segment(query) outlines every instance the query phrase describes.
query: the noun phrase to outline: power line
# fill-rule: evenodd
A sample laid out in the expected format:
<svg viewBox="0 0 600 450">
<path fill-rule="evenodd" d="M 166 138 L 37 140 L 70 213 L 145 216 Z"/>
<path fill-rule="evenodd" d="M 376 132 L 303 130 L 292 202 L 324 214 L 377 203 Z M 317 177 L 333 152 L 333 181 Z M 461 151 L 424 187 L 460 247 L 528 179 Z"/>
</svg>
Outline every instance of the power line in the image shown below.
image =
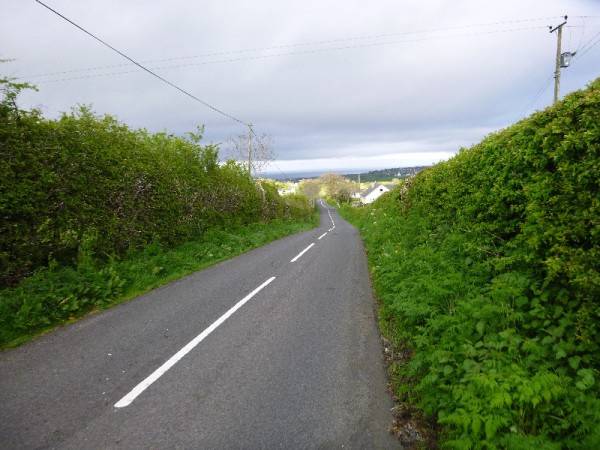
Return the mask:
<svg viewBox="0 0 600 450">
<path fill-rule="evenodd" d="M 409 31 L 352 37 L 309 42 L 249 49 L 226 51 L 179 57 L 143 61 L 142 63 L 146 64 L 189 59 L 204 58 L 237 54 L 269 51 L 301 47 L 371 39 L 378 39 L 396 36 L 415 34 L 435 33 L 445 31 L 452 31 L 471 28 L 478 28 L 527 22 L 542 21 L 554 19 L 554 16 L 549 18 L 523 19 L 509 21 L 451 27 L 423 30 Z M 81 69 L 77 69 L 20 77 L 23 78 L 31 78 L 63 74 L 83 71 L 87 71 L 123 67 L 128 64 L 121 64 Z M 231 59 L 233 60 L 215 61 L 218 62 L 226 62 L 244 60 L 242 59 Z M 335 50 L 339 48 L 315 50 L 316 51 L 321 51 Z M 303 54 L 301 53 L 283 53 L 282 56 L 286 56 L 292 54 Z M 433 39 L 443 39 L 448 36 L 443 36 Z M 387 43 L 382 43 L 377 45 L 384 45 Z M 506 30 L 509 31 L 520 31 L 518 30 Z M 468 35 L 477 35 L 477 33 Z M 272 56 L 280 56 L 279 54 Z M 264 57 L 270 57 L 270 55 Z"/>
<path fill-rule="evenodd" d="M 572 60 L 572 64 L 578 60 L 586 53 L 590 50 L 596 45 L 600 42 L 600 32 L 599 32 L 591 38 L 577 53 L 577 57 Z M 592 41 L 597 38 L 599 38 L 595 43 L 591 44 Z"/>
<path fill-rule="evenodd" d="M 576 52 L 580 50 L 581 49 L 582 41 L 583 43 L 583 38 L 585 34 L 586 23 L 585 19 L 587 18 L 583 17 L 583 30 L 581 34 L 580 41 L 576 50 Z"/>
<path fill-rule="evenodd" d="M 580 59 L 581 57 L 595 46 L 600 43 L 600 32 L 598 32 L 588 41 L 587 41 L 585 45 L 581 46 L 581 42 L 583 41 L 583 36 L 580 42 L 578 48 L 576 52 L 577 56 L 571 61 L 571 65 Z M 523 110 L 521 113 L 521 116 L 525 115 L 529 110 L 538 100 L 548 87 L 555 74 L 552 74 L 544 83 L 532 99 Z M 592 45 L 592 43 L 596 38 L 596 40 Z"/>
<path fill-rule="evenodd" d="M 521 113 L 521 116 L 524 116 L 535 104 L 541 96 L 546 90 L 550 84 L 550 83 L 554 77 L 553 73 L 544 83 L 532 99 L 523 110 Z"/>
<path fill-rule="evenodd" d="M 186 64 L 174 65 L 170 65 L 159 67 L 154 67 L 153 70 L 161 70 L 205 65 L 223 63 L 227 63 L 251 60 L 256 60 L 279 57 L 312 54 L 330 51 L 336 51 L 366 48 L 385 45 L 395 45 L 407 43 L 462 37 L 468 37 L 528 30 L 546 28 L 545 26 L 537 26 L 533 27 L 510 29 L 489 31 L 473 33 L 469 33 L 432 37 L 427 37 L 395 41 L 390 41 L 335 47 L 305 50 L 293 52 L 278 53 L 274 54 L 249 56 L 237 58 L 198 62 Z M 94 74 L 77 77 L 59 78 L 53 80 L 39 81 L 39 83 L 48 83 L 98 77 L 103 76 L 121 75 L 136 72 L 131 70 L 126 71 L 105 73 L 106 74 Z M 44 75 L 37 75 L 33 77 L 49 76 L 53 74 L 69 73 L 83 71 L 102 69 L 102 67 L 91 69 L 84 69 L 62 72 L 49 73 Z M 172 58 L 164 61 L 171 61 L 179 59 L 191 59 L 197 57 L 185 57 L 183 58 Z M 123 67 L 128 65 L 120 65 L 116 66 L 105 66 L 106 68 L 115 67 Z M 241 51 L 237 52 L 223 52 L 220 54 L 231 53 L 238 53 L 246 51 Z M 21 79 L 26 79 L 31 77 L 18 77 Z M 283 46 L 278 48 L 291 47 L 289 46 Z"/>
<path fill-rule="evenodd" d="M 152 71 L 115 48 L 109 44 L 58 12 L 39 0 L 34 0 L 38 3 L 90 36 L 121 56 L 125 58 L 132 63 L 156 78 L 181 92 L 196 101 L 222 115 L 243 125 L 247 126 L 247 124 L 242 121 L 207 103 L 185 90 L 162 77 Z"/>
</svg>

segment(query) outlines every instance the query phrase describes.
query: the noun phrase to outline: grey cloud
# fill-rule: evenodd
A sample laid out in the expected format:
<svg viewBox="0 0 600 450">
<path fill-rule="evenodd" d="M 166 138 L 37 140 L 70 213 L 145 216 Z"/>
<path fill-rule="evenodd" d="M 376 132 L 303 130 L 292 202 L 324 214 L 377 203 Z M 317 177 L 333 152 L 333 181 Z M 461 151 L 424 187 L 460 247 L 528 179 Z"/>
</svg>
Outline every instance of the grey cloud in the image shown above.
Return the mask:
<svg viewBox="0 0 600 450">
<path fill-rule="evenodd" d="M 600 5 L 595 1 L 571 0 L 567 8 L 562 0 L 508 1 L 484 5 L 474 0 L 420 2 L 387 0 L 370 4 L 360 0 L 271 0 L 210 2 L 110 1 L 47 0 L 48 4 L 138 61 L 146 61 L 160 75 L 206 102 L 244 122 L 252 122 L 257 133 L 272 134 L 279 159 L 312 168 L 322 162 L 369 156 L 368 164 L 390 164 L 390 155 L 411 154 L 411 161 L 436 162 L 442 154 L 449 156 L 497 129 L 503 128 L 551 102 L 551 85 L 526 109 L 529 103 L 552 74 L 556 39 L 545 26 L 559 23 L 561 14 L 570 14 L 569 27 L 564 34 L 564 50 L 575 49 L 591 40 L 600 27 Z M 33 2 L 5 0 L 0 7 L 0 58 L 15 58 L 13 62 L 0 64 L 2 74 L 21 76 L 99 67 L 105 68 L 26 79 L 39 85 L 40 93 L 26 93 L 20 100 L 24 106 L 41 104 L 51 117 L 79 103 L 92 104 L 96 112 L 112 114 L 132 126 L 181 134 L 206 124 L 206 142 L 222 143 L 245 130 L 244 126 L 211 110 L 139 70 L 68 23 Z M 582 88 L 598 75 L 599 44 L 564 71 L 561 94 Z"/>
</svg>

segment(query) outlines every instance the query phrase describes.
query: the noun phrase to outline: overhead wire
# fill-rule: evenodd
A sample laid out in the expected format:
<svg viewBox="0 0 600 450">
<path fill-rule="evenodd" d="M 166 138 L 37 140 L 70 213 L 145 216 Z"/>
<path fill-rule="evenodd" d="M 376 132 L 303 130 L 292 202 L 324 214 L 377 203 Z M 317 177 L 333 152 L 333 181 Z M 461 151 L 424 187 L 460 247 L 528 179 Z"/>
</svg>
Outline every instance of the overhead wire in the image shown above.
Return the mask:
<svg viewBox="0 0 600 450">
<path fill-rule="evenodd" d="M 576 56 L 571 62 L 572 63 L 576 62 L 577 61 L 590 50 L 596 45 L 600 42 L 600 32 L 599 32 L 593 36 L 586 44 L 582 46 L 580 50 L 578 50 Z M 597 37 L 598 39 L 592 44 L 591 44 Z"/>
<path fill-rule="evenodd" d="M 102 44 L 123 57 L 144 71 L 163 82 L 176 89 L 187 96 L 216 112 L 226 117 L 243 125 L 248 126 L 248 124 L 233 116 L 211 105 L 171 82 L 162 77 L 125 54 L 90 32 L 57 11 L 53 9 L 39 0 L 34 0 L 38 3 L 71 24 Z"/>
<path fill-rule="evenodd" d="M 443 32 L 474 28 L 478 28 L 554 19 L 554 17 L 537 18 L 469 25 L 462 26 L 398 32 L 373 35 L 369 35 L 292 44 L 230 51 L 226 51 L 194 55 L 143 61 L 142 64 L 148 64 L 181 60 L 203 58 L 248 53 L 252 53 L 285 49 L 328 44 L 353 41 L 378 39 L 396 36 Z M 515 31 L 520 31 L 539 28 L 537 27 L 528 27 L 505 30 L 496 30 L 483 32 L 415 39 L 350 46 L 333 47 L 296 52 L 291 52 L 254 56 L 197 63 L 186 65 L 158 67 L 154 69 L 174 68 L 229 62 L 285 56 L 358 48 L 383 45 L 388 45 L 426 40 L 443 39 L 455 37 L 464 37 Z M 18 78 L 33 78 L 72 73 L 115 68 L 128 66 L 130 64 L 119 64 L 80 69 L 76 69 L 25 76 Z M 115 72 L 114 74 L 131 73 L 127 72 Z"/>
<path fill-rule="evenodd" d="M 555 19 L 555 17 L 532 19 L 524 19 L 476 25 L 468 25 L 457 27 L 450 27 L 418 31 L 410 31 L 353 37 L 250 49 L 219 52 L 197 55 L 151 60 L 140 63 L 128 56 L 39 0 L 35 1 L 129 61 L 129 64 L 124 64 L 72 70 L 20 77 L 18 78 L 33 78 L 129 66 L 134 65 L 189 97 L 216 112 L 249 128 L 251 132 L 264 149 L 262 141 L 247 123 L 211 105 L 154 72 L 158 70 L 251 60 L 334 51 L 345 50 L 432 40 L 464 37 L 529 30 L 547 27 L 535 26 L 522 28 L 504 29 L 410 39 L 395 41 L 374 42 L 354 45 L 321 48 L 263 55 L 253 55 L 235 58 L 196 62 L 188 64 L 170 65 L 148 68 L 143 64 L 195 59 L 201 58 L 278 50 L 355 41 L 379 39 L 397 36 L 444 32 L 459 30 Z M 41 83 L 48 83 L 98 77 L 118 75 L 137 72 L 137 70 L 125 71 L 41 81 Z M 600 39 L 591 44 L 600 34 L 598 33 L 582 47 L 583 33 L 579 44 L 581 48 L 572 62 L 576 61 L 600 42 Z M 547 79 L 531 101 L 525 107 L 524 112 L 528 111 L 545 91 L 554 75 Z M 586 17 L 598 17 L 596 16 L 575 16 L 584 18 L 584 30 Z M 276 166 L 281 173 L 285 174 Z"/>
<path fill-rule="evenodd" d="M 542 26 L 502 30 L 498 30 L 474 33 L 469 33 L 456 35 L 432 37 L 425 37 L 421 38 L 396 41 L 389 41 L 337 47 L 331 47 L 290 52 L 262 55 L 256 55 L 237 58 L 198 62 L 186 64 L 170 65 L 151 68 L 154 70 L 164 70 L 213 64 L 237 62 L 251 60 L 256 60 L 288 56 L 302 55 L 319 53 L 331 51 L 339 51 L 387 45 L 395 45 L 407 43 L 454 38 L 475 36 L 531 30 L 531 29 L 546 28 Z M 107 76 L 120 75 L 133 73 L 137 70 L 126 70 L 128 71 L 113 72 L 101 74 L 94 74 L 75 77 L 61 78 L 49 80 L 42 80 L 38 83 L 50 83 Z M 29 77 L 18 77 L 25 80 Z M 82 69 L 82 71 L 96 69 Z M 61 72 L 65 74 L 70 72 Z M 46 75 L 37 75 L 41 77 Z"/>
<path fill-rule="evenodd" d="M 73 25 L 93 38 L 109 48 L 148 73 L 181 92 L 218 113 L 231 119 L 243 125 L 248 127 L 251 132 L 262 147 L 265 148 L 264 144 L 262 141 L 250 125 L 227 113 L 203 101 L 192 94 L 160 76 L 155 73 L 141 64 L 134 60 L 106 42 L 85 29 L 57 11 L 51 8 L 39 0 L 35 0 L 41 5 L 48 9 L 52 12 Z M 286 177 L 288 176 L 274 163 L 278 170 Z"/>
<path fill-rule="evenodd" d="M 585 36 L 586 24 L 586 18 L 584 15 L 583 20 L 583 29 L 581 34 L 580 41 L 576 50 L 578 52 L 581 47 L 581 43 L 582 45 L 584 34 Z"/>
<path fill-rule="evenodd" d="M 545 92 L 554 76 L 554 72 L 543 84 L 532 99 L 526 106 L 521 113 L 520 116 L 523 116 L 529 112 L 530 108 L 532 108 L 538 100 Z"/>
</svg>

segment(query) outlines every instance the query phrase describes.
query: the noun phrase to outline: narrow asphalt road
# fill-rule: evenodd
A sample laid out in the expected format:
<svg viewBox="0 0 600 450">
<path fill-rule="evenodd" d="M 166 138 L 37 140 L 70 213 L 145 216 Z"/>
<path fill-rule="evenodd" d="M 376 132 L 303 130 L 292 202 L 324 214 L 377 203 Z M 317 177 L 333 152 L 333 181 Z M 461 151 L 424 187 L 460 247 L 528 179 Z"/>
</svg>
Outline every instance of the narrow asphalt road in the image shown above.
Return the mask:
<svg viewBox="0 0 600 450">
<path fill-rule="evenodd" d="M 0 353 L 0 447 L 7 449 L 60 448 L 84 449 L 115 448 L 265 449 L 278 448 L 400 448 L 399 444 L 387 431 L 392 419 L 392 401 L 387 392 L 385 370 L 365 255 L 358 232 L 334 211 L 320 204 L 321 222 L 318 229 L 293 235 L 184 278 L 107 311 L 103 311 L 55 331 L 21 347 Z"/>
</svg>

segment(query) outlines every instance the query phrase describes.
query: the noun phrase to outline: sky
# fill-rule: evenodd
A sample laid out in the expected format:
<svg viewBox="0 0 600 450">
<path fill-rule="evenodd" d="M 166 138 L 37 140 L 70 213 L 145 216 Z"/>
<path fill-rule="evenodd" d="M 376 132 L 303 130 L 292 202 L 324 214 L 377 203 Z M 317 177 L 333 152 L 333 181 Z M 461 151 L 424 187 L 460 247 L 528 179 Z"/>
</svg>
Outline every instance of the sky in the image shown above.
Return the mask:
<svg viewBox="0 0 600 450">
<path fill-rule="evenodd" d="M 97 114 L 110 114 L 131 127 L 183 135 L 204 124 L 205 143 L 220 144 L 222 157 L 226 159 L 229 139 L 248 132 L 249 123 L 257 135 L 268 134 L 274 139 L 275 160 L 267 170 L 280 175 L 323 172 L 354 173 L 377 169 L 429 165 L 451 158 L 463 147 L 469 148 L 486 136 L 553 104 L 557 33 L 549 30 L 568 19 L 562 34 L 562 52 L 577 52 L 569 67 L 560 70 L 560 96 L 585 87 L 600 75 L 600 1 L 596 0 L 403 0 L 227 0 L 208 2 L 185 0 L 42 0 L 46 5 L 114 48 L 109 48 L 35 0 L 0 0 L 0 59 L 12 60 L 0 65 L 0 75 L 35 84 L 40 90 L 23 93 L 18 102 L 22 108 L 38 107 L 51 119 L 81 104 L 90 105 Z M 115 49 L 160 77 L 163 81 L 136 66 Z"/>
</svg>

